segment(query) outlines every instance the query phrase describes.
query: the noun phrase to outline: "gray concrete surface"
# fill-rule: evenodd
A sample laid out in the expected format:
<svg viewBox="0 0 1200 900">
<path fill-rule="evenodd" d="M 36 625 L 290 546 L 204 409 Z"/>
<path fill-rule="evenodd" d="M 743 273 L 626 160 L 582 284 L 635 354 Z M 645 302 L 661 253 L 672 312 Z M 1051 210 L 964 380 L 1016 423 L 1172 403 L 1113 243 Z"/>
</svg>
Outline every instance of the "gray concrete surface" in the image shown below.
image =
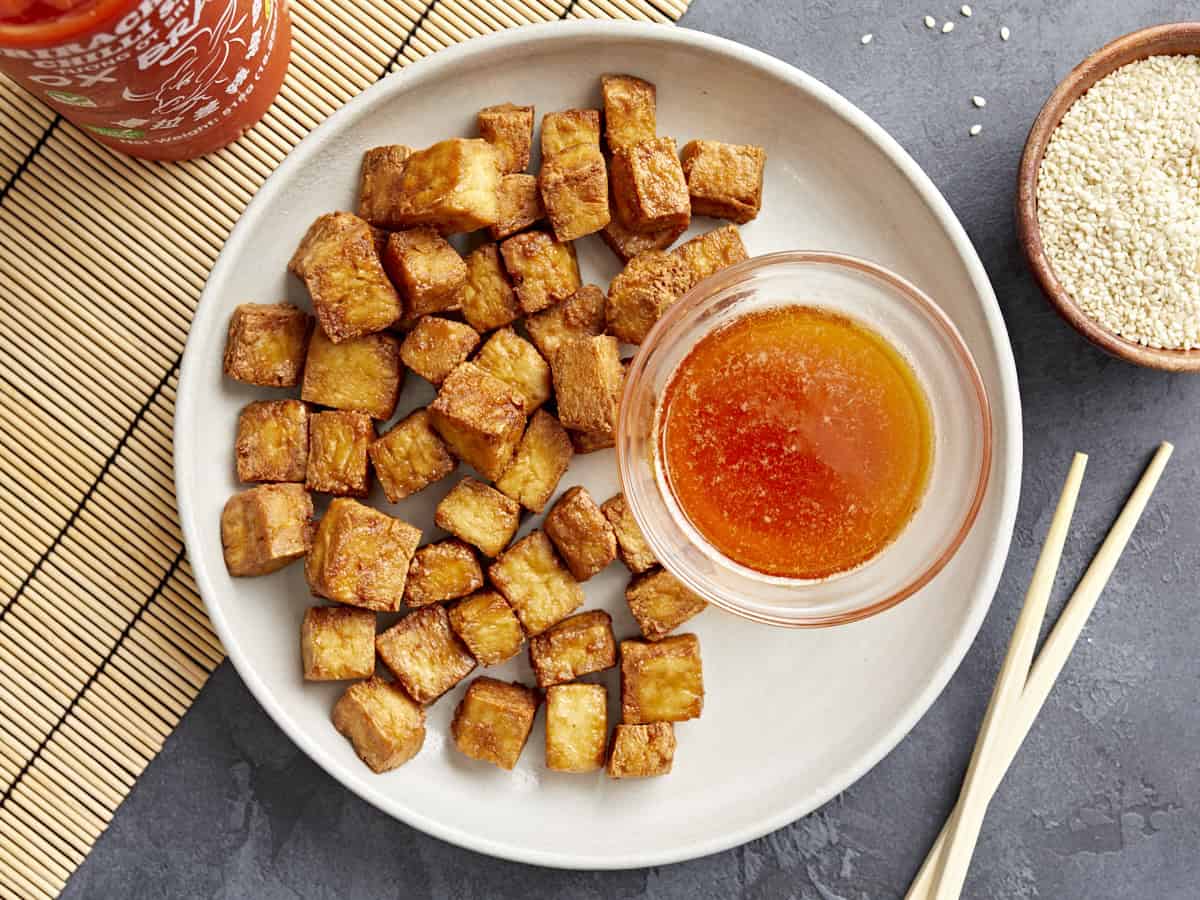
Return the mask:
<svg viewBox="0 0 1200 900">
<path fill-rule="evenodd" d="M 1084 449 L 1093 455 L 1077 518 L 1079 534 L 1102 535 L 1157 439 L 1168 436 L 1179 448 L 1158 496 L 988 818 L 965 897 L 1183 900 L 1200 896 L 1200 690 L 1197 516 L 1200 380 L 1134 369 L 1094 351 L 1057 319 L 1035 287 L 1015 246 L 1011 211 L 1015 169 L 1025 132 L 1054 83 L 1092 48 L 1139 26 L 1187 18 L 1193 4 L 1104 0 L 1036 3 L 977 0 L 974 18 L 965 21 L 949 1 L 697 0 L 683 24 L 755 46 L 803 68 L 849 97 L 899 139 L 942 189 L 969 231 L 995 284 L 1013 340 L 1025 402 L 1026 472 L 1015 541 L 1000 592 L 978 639 L 948 689 L 906 740 L 865 778 L 820 811 L 748 846 L 686 864 L 624 873 L 571 873 L 500 862 L 444 844 L 389 819 L 342 789 L 298 751 L 262 712 L 229 665 L 221 667 L 67 888 L 66 898 L 473 898 L 787 898 L 858 900 L 900 897 L 950 807 L 1071 450 Z M 1068 545 L 1059 600 L 1095 548 L 1077 537 Z M 958 23 L 953 35 L 930 35 L 920 22 L 926 12 Z M 985 95 L 987 109 L 972 110 L 968 97 Z M 996 36 L 1001 23 L 1013 29 L 1008 44 Z M 976 120 L 985 126 L 979 138 L 966 136 Z M 876 35 L 869 48 L 858 43 L 865 31 Z"/>
</svg>

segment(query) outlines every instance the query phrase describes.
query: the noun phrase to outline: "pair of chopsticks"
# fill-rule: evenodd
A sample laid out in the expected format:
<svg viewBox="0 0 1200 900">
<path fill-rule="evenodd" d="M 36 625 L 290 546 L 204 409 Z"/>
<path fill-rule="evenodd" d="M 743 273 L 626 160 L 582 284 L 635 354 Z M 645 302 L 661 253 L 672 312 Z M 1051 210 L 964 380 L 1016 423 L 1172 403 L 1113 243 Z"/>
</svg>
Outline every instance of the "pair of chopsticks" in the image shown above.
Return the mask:
<svg viewBox="0 0 1200 900">
<path fill-rule="evenodd" d="M 1033 656 L 1087 462 L 1087 456 L 1077 452 L 1071 466 L 1002 665 L 956 805 L 906 895 L 906 900 L 955 900 L 960 896 L 986 809 L 1060 673 L 1153 492 L 1174 447 L 1164 441 L 1158 449 L 1067 604 L 1034 663 Z"/>
</svg>

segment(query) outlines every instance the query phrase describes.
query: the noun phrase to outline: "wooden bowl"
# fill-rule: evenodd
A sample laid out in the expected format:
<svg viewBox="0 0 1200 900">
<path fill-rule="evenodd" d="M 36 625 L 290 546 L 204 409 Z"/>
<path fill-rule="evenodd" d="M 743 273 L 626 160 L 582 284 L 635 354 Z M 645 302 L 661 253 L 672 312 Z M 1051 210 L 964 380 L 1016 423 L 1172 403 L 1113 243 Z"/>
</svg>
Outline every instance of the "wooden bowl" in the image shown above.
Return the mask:
<svg viewBox="0 0 1200 900">
<path fill-rule="evenodd" d="M 1104 327 L 1084 313 L 1059 282 L 1044 251 L 1037 212 L 1037 182 L 1042 159 L 1052 134 L 1071 105 L 1096 82 L 1126 64 L 1149 56 L 1200 54 L 1200 22 L 1162 25 L 1139 30 L 1114 40 L 1088 57 L 1067 75 L 1045 103 L 1032 127 L 1023 152 L 1018 174 L 1016 217 L 1019 241 L 1037 279 L 1051 303 L 1063 318 L 1092 343 L 1114 356 L 1141 366 L 1177 372 L 1200 372 L 1200 350 L 1155 349 L 1129 340 Z"/>
</svg>

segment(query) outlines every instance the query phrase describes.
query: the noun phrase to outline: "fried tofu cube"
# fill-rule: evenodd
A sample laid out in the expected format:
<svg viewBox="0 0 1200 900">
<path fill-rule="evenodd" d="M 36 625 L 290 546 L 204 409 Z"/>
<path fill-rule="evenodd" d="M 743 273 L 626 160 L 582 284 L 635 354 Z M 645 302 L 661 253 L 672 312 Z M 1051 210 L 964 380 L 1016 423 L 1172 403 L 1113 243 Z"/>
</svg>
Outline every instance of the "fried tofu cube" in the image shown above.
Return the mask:
<svg viewBox="0 0 1200 900">
<path fill-rule="evenodd" d="M 354 608 L 325 606 L 309 608 L 305 613 L 301 630 L 301 644 L 304 680 L 320 681 L 370 678 L 374 673 L 376 616 L 372 611 Z"/>
<path fill-rule="evenodd" d="M 736 225 L 726 225 L 691 239 L 670 252 L 683 260 L 688 267 L 690 275 L 688 290 L 704 278 L 720 270 L 749 258 Z"/>
<path fill-rule="evenodd" d="M 315 414 L 310 418 L 309 433 L 309 456 L 305 483 L 308 490 L 344 496 L 365 497 L 369 493 L 367 451 L 375 435 L 370 417 L 363 413 L 351 411 L 335 410 Z"/>
<path fill-rule="evenodd" d="M 565 427 L 580 431 L 611 433 L 615 429 L 618 397 L 623 381 L 624 371 L 619 355 L 617 339 L 610 334 L 568 341 L 558 348 L 551 361 L 560 420 Z"/>
<path fill-rule="evenodd" d="M 765 152 L 762 147 L 753 145 L 740 145 L 704 140 L 692 140 L 684 146 L 682 152 L 682 164 L 691 200 L 692 209 L 695 214 L 727 219 L 742 225 L 755 218 L 761 208 Z"/>
<path fill-rule="evenodd" d="M 261 485 L 234 495 L 226 502 L 221 515 L 221 538 L 224 558 L 229 574 L 234 577 L 264 575 L 279 570 L 308 552 L 312 538 L 311 523 L 313 508 L 311 497 L 299 483 Z"/>
<path fill-rule="evenodd" d="M 682 296 L 690 286 L 691 274 L 685 262 L 673 254 L 659 250 L 649 250 L 633 258 L 611 282 L 606 304 L 606 321 L 608 331 L 623 342 L 640 344 L 667 308 Z"/>
<path fill-rule="evenodd" d="M 650 250 L 665 250 L 688 229 L 686 225 L 676 225 L 647 233 L 641 233 L 633 231 L 620 222 L 615 216 L 600 233 L 602 239 L 623 263 L 627 263 L 638 255 Z"/>
<path fill-rule="evenodd" d="M 513 285 L 520 310 L 526 314 L 535 313 L 571 296 L 582 284 L 574 246 L 569 243 L 559 243 L 548 233 L 541 231 L 531 231 L 511 236 L 500 245 L 500 250 Z"/>
<path fill-rule="evenodd" d="M 575 486 L 567 490 L 554 505 L 545 518 L 544 529 L 566 564 L 573 577 L 580 581 L 586 581 L 603 569 L 616 558 L 616 539 L 612 527 L 585 487 Z"/>
<path fill-rule="evenodd" d="M 401 179 L 398 218 L 400 226 L 430 225 L 445 233 L 469 232 L 492 225 L 498 220 L 497 191 L 501 174 L 499 156 L 493 145 L 482 139 L 455 138 L 439 142 L 424 150 L 415 152 L 407 159 Z"/>
<path fill-rule="evenodd" d="M 239 414 L 235 447 L 235 460 L 238 480 L 244 482 L 304 482 L 308 456 L 308 409 L 302 402 L 295 400 L 250 402 Z"/>
<path fill-rule="evenodd" d="M 226 375 L 241 382 L 268 387 L 294 387 L 300 383 L 312 322 L 311 317 L 297 307 L 289 304 L 241 304 L 234 311 L 229 323 L 223 359 L 223 370 Z"/>
<path fill-rule="evenodd" d="M 656 89 L 654 84 L 629 75 L 605 75 L 600 78 L 603 97 L 606 141 L 610 151 L 614 153 L 620 148 L 654 138 L 656 134 Z"/>
<path fill-rule="evenodd" d="M 399 200 L 401 195 L 401 181 L 405 164 L 413 149 L 403 145 L 387 145 L 369 149 L 363 154 L 359 195 L 358 216 L 374 226 L 390 229 L 400 227 L 398 215 Z"/>
<path fill-rule="evenodd" d="M 604 432 L 569 431 L 572 445 L 576 454 L 586 454 L 615 447 L 615 430 Z"/>
<path fill-rule="evenodd" d="M 555 351 L 567 340 L 596 336 L 603 333 L 605 326 L 605 294 L 597 285 L 585 284 L 568 298 L 526 319 L 525 326 L 533 343 L 545 359 L 551 359 Z"/>
<path fill-rule="evenodd" d="M 537 635 L 564 619 L 581 606 L 584 600 L 583 590 L 560 561 L 544 532 L 534 531 L 510 547 L 493 563 L 488 572 L 491 582 L 510 604 L 528 635 Z"/>
<path fill-rule="evenodd" d="M 463 597 L 483 587 L 483 572 L 471 547 L 459 540 L 451 539 L 419 547 L 410 565 L 408 579 L 405 590 L 405 602 L 411 607 L 420 607 Z"/>
<path fill-rule="evenodd" d="M 618 494 L 601 504 L 601 510 L 612 526 L 617 541 L 619 558 L 633 574 L 639 574 L 657 566 L 657 561 L 643 535 L 623 495 Z"/>
<path fill-rule="evenodd" d="M 312 224 L 292 258 L 288 268 L 306 283 L 321 330 L 335 343 L 379 331 L 389 326 L 402 315 L 402 303 L 393 284 L 385 271 L 376 249 L 374 234 L 366 221 L 348 213 L 329 213 L 320 217 Z"/>
<path fill-rule="evenodd" d="M 687 184 L 677 153 L 675 141 L 667 136 L 646 140 L 620 148 L 612 158 L 611 175 L 616 216 L 625 227 L 636 232 L 656 232 L 674 227 L 687 227 L 690 221 L 691 207 Z"/>
<path fill-rule="evenodd" d="M 470 477 L 466 477 L 448 493 L 435 510 L 435 522 L 437 526 L 476 547 L 488 557 L 497 557 L 512 538 L 519 525 L 520 505 L 494 488 Z"/>
<path fill-rule="evenodd" d="M 524 230 L 545 217 L 545 213 L 536 176 L 525 174 L 510 174 L 502 177 L 498 192 L 499 218 L 496 224 L 490 226 L 489 232 L 493 240 L 500 240 Z"/>
<path fill-rule="evenodd" d="M 458 296 L 461 312 L 469 325 L 482 333 L 513 323 L 522 313 L 510 280 L 502 264 L 499 248 L 495 243 L 481 246 L 465 257 L 468 272 L 466 281 Z"/>
<path fill-rule="evenodd" d="M 320 522 L 305 563 L 306 578 L 314 594 L 345 604 L 383 612 L 397 611 L 402 603 L 409 565 L 421 537 L 421 530 L 352 499 L 334 498 Z"/>
<path fill-rule="evenodd" d="M 445 379 L 436 398 L 429 407 L 430 423 L 455 454 L 489 479 L 495 480 L 507 467 L 520 440 L 525 426 L 524 405 L 520 395 L 510 385 L 470 362 L 460 365 Z"/>
<path fill-rule="evenodd" d="M 510 465 L 496 482 L 496 488 L 532 512 L 541 512 L 556 488 L 559 481 L 567 469 L 573 450 L 568 434 L 556 418 L 543 410 L 538 410 L 532 417 Z"/>
<path fill-rule="evenodd" d="M 699 717 L 702 711 L 704 695 L 702 667 L 699 642 L 693 633 L 664 638 L 654 643 L 635 640 L 621 641 L 621 697 L 623 721 L 628 724 L 681 721 Z"/>
<path fill-rule="evenodd" d="M 600 147 L 600 111 L 596 109 L 570 109 L 543 115 L 540 144 L 543 162 L 571 147 L 583 144 Z"/>
<path fill-rule="evenodd" d="M 493 333 L 474 360 L 475 365 L 511 386 L 520 396 L 527 414 L 531 413 L 550 399 L 552 391 L 551 371 L 549 365 L 533 344 L 521 337 L 509 326 Z"/>
<path fill-rule="evenodd" d="M 405 301 L 405 319 L 454 308 L 458 305 L 458 292 L 466 281 L 468 267 L 458 253 L 434 228 L 423 226 L 395 232 L 389 235 L 383 258 L 383 265 L 388 275 L 401 290 Z"/>
<path fill-rule="evenodd" d="M 505 103 L 481 109 L 477 115 L 478 127 L 481 137 L 493 146 L 497 152 L 500 172 L 504 174 L 525 172 L 530 160 L 534 119 L 534 107 Z"/>
<path fill-rule="evenodd" d="M 648 777 L 666 775 L 671 771 L 676 744 L 673 728 L 671 722 L 655 722 L 644 724 L 618 724 L 614 730 L 607 766 L 607 776 L 616 779 L 634 777 Z"/>
<path fill-rule="evenodd" d="M 543 162 L 538 178 L 538 183 L 542 202 L 556 239 L 564 243 L 598 231 L 611 221 L 607 167 L 599 147 L 591 144 L 579 144 L 564 149 Z"/>
<path fill-rule="evenodd" d="M 471 355 L 480 343 L 479 333 L 469 325 L 441 317 L 428 315 L 419 318 L 400 346 L 400 357 L 406 367 L 435 385 L 440 385 L 451 372 Z"/>
<path fill-rule="evenodd" d="M 604 763 L 607 732 L 607 693 L 604 685 L 590 684 L 566 684 L 550 687 L 546 692 L 546 766 L 555 771 L 581 773 L 600 769 Z"/>
<path fill-rule="evenodd" d="M 475 594 L 450 607 L 448 611 L 451 627 L 468 648 L 480 664 L 487 666 L 499 664 L 517 655 L 524 640 L 524 635 L 519 622 L 509 605 L 498 592 L 487 590 Z"/>
<path fill-rule="evenodd" d="M 368 449 L 370 459 L 387 499 L 393 503 L 419 491 L 453 472 L 457 464 L 445 443 L 430 425 L 427 410 L 419 408 L 382 436 L 372 442 Z"/>
<path fill-rule="evenodd" d="M 706 602 L 665 569 L 658 568 L 634 577 L 626 588 L 625 597 L 631 613 L 637 622 L 644 637 L 650 641 L 658 641 L 680 625 L 704 610 L 707 606 Z"/>
<path fill-rule="evenodd" d="M 517 683 L 506 683 L 481 675 L 469 685 L 455 712 L 451 727 L 451 734 L 458 749 L 467 757 L 491 763 L 507 771 L 515 767 L 531 731 L 539 702 L 536 691 Z"/>
<path fill-rule="evenodd" d="M 404 693 L 401 687 L 378 676 L 350 685 L 333 708 L 332 720 L 336 730 L 348 739 L 363 762 L 377 774 L 399 767 L 413 757 L 421 750 L 425 736 L 425 711 Z"/>
<path fill-rule="evenodd" d="M 403 382 L 404 371 L 400 359 L 398 339 L 382 332 L 333 344 L 319 329 L 314 332 L 309 345 L 301 396 L 304 401 L 327 407 L 364 412 L 375 419 L 388 420 L 394 412 Z"/>
<path fill-rule="evenodd" d="M 538 635 L 531 637 L 529 653 L 531 664 L 540 687 L 566 683 L 586 674 L 612 668 L 616 663 L 616 646 L 609 614 L 599 610 L 592 610 L 568 618 Z"/>
<path fill-rule="evenodd" d="M 411 698 L 422 704 L 429 704 L 465 678 L 475 667 L 476 661 L 450 628 L 448 614 L 443 606 L 435 604 L 414 611 L 376 637 L 375 646 L 381 660 L 397 679 Z"/>
</svg>

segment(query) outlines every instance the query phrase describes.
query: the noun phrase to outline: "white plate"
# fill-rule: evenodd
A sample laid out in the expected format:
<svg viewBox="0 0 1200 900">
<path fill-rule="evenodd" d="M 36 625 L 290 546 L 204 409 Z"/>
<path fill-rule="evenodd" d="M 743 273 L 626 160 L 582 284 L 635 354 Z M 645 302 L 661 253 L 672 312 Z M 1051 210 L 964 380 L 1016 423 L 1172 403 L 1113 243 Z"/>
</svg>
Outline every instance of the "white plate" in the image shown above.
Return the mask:
<svg viewBox="0 0 1200 900">
<path fill-rule="evenodd" d="M 369 802 L 425 832 L 481 852 L 547 866 L 617 868 L 664 864 L 716 852 L 767 833 L 815 809 L 863 775 L 905 735 L 945 685 L 976 633 L 1000 576 L 1014 521 L 1021 466 L 1020 412 L 1013 360 L 999 309 L 981 264 L 950 208 L 912 159 L 871 120 L 834 92 L 786 64 L 734 43 L 683 29 L 610 23 L 566 23 L 517 29 L 450 48 L 368 89 L 304 140 L 260 190 L 233 231 L 210 277 L 187 344 L 174 429 L 179 509 L 191 564 L 214 625 L 241 677 L 275 720 L 317 763 Z M 597 104 L 600 73 L 629 71 L 658 83 L 660 134 L 761 144 L 768 153 L 764 211 L 742 231 L 750 253 L 799 248 L 835 250 L 871 258 L 910 278 L 943 305 L 962 331 L 984 375 L 994 408 L 996 437 L 991 489 L 972 533 L 954 561 L 928 588 L 890 612 L 859 624 L 808 632 L 772 630 L 710 610 L 692 623 L 702 642 L 707 696 L 703 718 L 679 726 L 675 771 L 667 778 L 628 782 L 547 772 L 543 764 L 541 715 L 516 771 L 508 774 L 462 757 L 446 739 L 462 685 L 431 708 L 426 746 L 415 760 L 388 775 L 371 775 L 329 723 L 329 710 L 343 686 L 305 684 L 300 677 L 298 634 L 303 610 L 312 603 L 299 564 L 268 578 L 231 580 L 223 566 L 218 525 L 222 503 L 239 488 L 232 475 L 231 452 L 237 412 L 244 403 L 273 393 L 224 380 L 220 359 L 228 317 L 239 301 L 309 303 L 299 282 L 285 274 L 286 261 L 311 219 L 328 210 L 354 208 L 360 153 L 384 142 L 423 146 L 448 136 L 473 134 L 476 109 L 503 101 L 534 104 L 542 111 Z M 616 564 L 587 584 L 588 607 L 609 609 L 620 638 L 637 631 L 621 597 L 627 573 Z M 583 483 L 601 500 L 617 491 L 615 461 L 609 451 L 576 459 L 560 487 Z M 455 479 L 447 479 L 390 510 L 434 533 L 431 510 Z M 606 247 L 590 237 L 579 248 L 585 279 L 605 283 L 618 270 Z M 432 389 L 410 374 L 400 413 L 429 402 Z M 532 681 L 525 655 L 487 674 Z M 606 672 L 611 698 L 617 679 Z M 694 232 L 717 224 L 698 220 Z"/>
</svg>

